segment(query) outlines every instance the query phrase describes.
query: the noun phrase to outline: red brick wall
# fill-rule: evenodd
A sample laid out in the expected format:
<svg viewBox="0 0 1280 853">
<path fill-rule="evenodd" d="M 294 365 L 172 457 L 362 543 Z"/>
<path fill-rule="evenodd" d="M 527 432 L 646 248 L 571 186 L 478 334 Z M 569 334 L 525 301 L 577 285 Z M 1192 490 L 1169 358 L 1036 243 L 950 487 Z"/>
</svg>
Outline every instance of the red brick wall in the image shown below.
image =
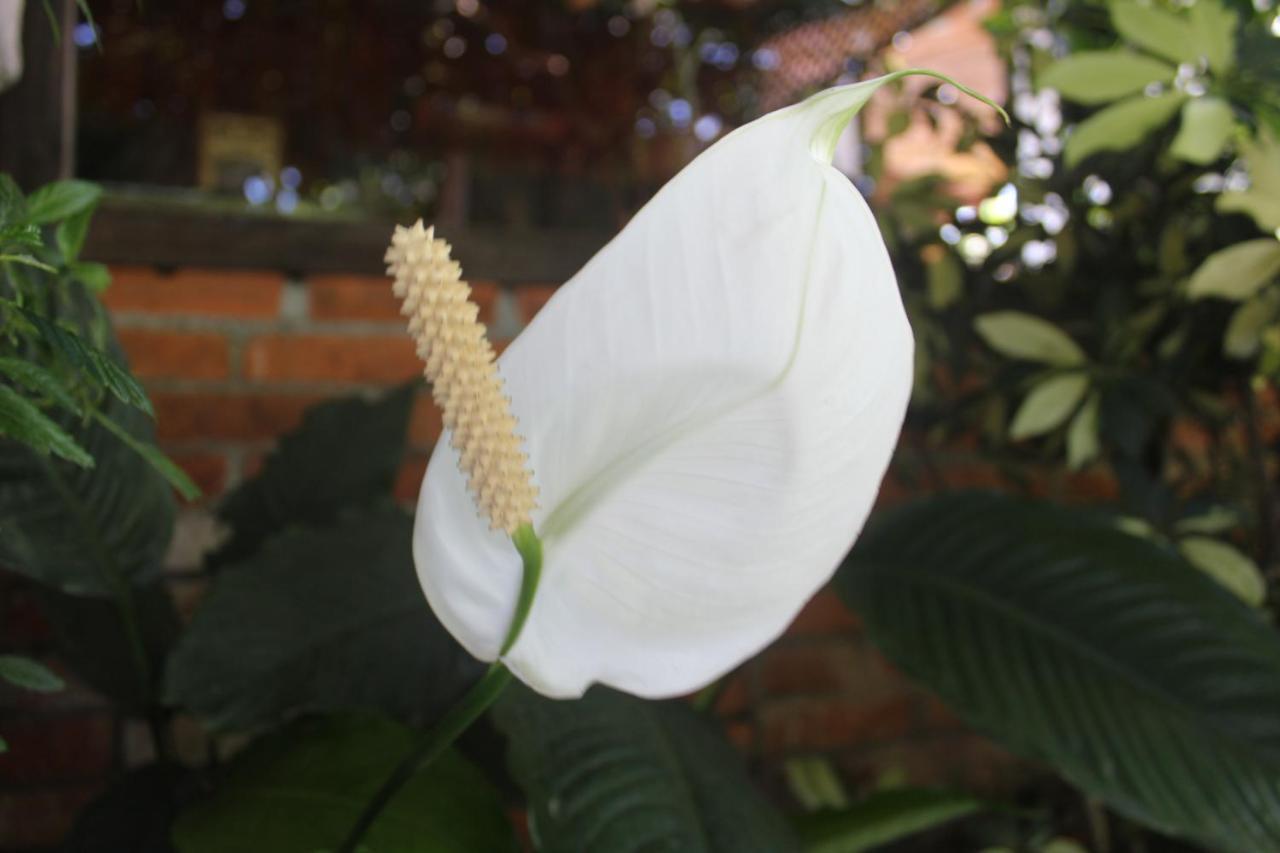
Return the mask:
<svg viewBox="0 0 1280 853">
<path fill-rule="evenodd" d="M 272 272 L 222 272 L 188 269 L 166 274 L 147 268 L 117 267 L 105 299 L 136 374 L 143 378 L 155 404 L 159 443 L 202 487 L 207 497 L 185 509 L 170 562 L 176 571 L 195 568 L 210 530 L 210 509 L 220 495 L 255 469 L 278 435 L 297 425 L 305 408 L 328 396 L 378 390 L 420 374 L 420 367 L 386 278 L 325 275 L 298 282 Z M 806 607 L 785 637 L 735 675 L 717 701 L 730 735 L 766 778 L 779 781 L 786 758 L 828 755 L 851 786 L 871 781 L 887 771 L 902 771 L 910 781 L 999 787 L 1017 773 L 1010 757 L 969 732 L 928 695 L 910 686 L 870 647 L 855 618 L 831 592 L 824 592 Z M 18 849 L 57 842 L 77 807 L 96 792 L 111 772 L 145 758 L 129 747 L 138 740 L 91 691 L 78 687 L 63 694 L 27 700 L 0 719 L 0 733 L 13 749 L 0 763 L 0 849 Z M 513 335 L 549 298 L 552 286 L 520 282 L 471 282 L 498 347 Z M 410 450 L 397 485 L 398 496 L 411 502 L 442 424 L 426 394 L 419 400 L 411 422 Z M 11 590 L 3 623 L 9 646 L 40 652 L 47 647 L 47 630 L 20 590 Z M 194 607 L 200 586 L 175 585 L 180 611 Z M 959 460 L 944 467 L 957 486 L 976 475 Z M 890 481 L 884 497 L 903 493 Z M 192 720 L 178 740 L 192 739 Z"/>
</svg>

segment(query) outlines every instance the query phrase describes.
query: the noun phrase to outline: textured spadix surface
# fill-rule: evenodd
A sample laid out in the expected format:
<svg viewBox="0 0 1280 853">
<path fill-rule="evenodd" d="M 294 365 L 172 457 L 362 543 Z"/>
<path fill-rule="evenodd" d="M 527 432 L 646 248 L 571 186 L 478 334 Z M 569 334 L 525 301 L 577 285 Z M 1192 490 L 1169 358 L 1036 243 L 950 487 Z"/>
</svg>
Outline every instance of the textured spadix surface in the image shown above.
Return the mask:
<svg viewBox="0 0 1280 853">
<path fill-rule="evenodd" d="M 863 525 L 896 442 L 911 387 L 912 340 L 887 254 L 872 214 L 847 178 L 829 166 L 835 137 L 883 79 L 824 92 L 728 134 L 682 171 L 550 301 L 498 362 L 541 495 L 532 522 L 544 541 L 545 571 L 529 620 L 505 662 L 520 679 L 550 697 L 573 697 L 597 681 L 649 698 L 696 690 L 774 639 L 834 570 Z M 477 515 L 449 441 L 439 442 L 423 483 L 415 533 L 415 560 L 428 600 L 447 628 L 479 659 L 494 659 L 508 627 L 521 579 L 520 561 L 510 541 Z"/>
</svg>

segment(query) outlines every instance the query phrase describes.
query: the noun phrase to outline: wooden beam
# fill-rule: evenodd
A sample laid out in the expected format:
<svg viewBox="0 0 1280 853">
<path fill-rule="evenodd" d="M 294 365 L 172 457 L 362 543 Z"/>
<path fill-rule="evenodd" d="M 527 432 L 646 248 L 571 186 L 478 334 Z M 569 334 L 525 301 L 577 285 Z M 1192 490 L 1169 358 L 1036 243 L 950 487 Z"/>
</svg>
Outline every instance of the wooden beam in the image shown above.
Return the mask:
<svg viewBox="0 0 1280 853">
<path fill-rule="evenodd" d="M 77 20 L 75 0 L 52 0 L 51 4 L 59 18 L 60 35 L 55 32 L 40 2 L 27 2 L 24 14 L 23 32 L 24 72 L 19 82 L 0 96 L 0 172 L 9 173 L 26 192 L 55 179 L 70 177 L 73 172 L 76 104 L 76 49 L 71 35 Z"/>
<path fill-rule="evenodd" d="M 395 223 L 319 221 L 248 213 L 221 213 L 194 209 L 174 210 L 140 200 L 120 201 L 106 198 L 95 216 L 84 251 L 85 259 L 111 263 L 165 267 L 253 268 L 278 270 L 297 275 L 342 272 L 377 275 L 386 272 L 382 259 Z M 444 228 L 440 233 L 452 243 L 468 279 L 560 283 L 570 277 L 612 236 L 612 232 L 575 229 L 518 230 L 469 226 Z"/>
</svg>

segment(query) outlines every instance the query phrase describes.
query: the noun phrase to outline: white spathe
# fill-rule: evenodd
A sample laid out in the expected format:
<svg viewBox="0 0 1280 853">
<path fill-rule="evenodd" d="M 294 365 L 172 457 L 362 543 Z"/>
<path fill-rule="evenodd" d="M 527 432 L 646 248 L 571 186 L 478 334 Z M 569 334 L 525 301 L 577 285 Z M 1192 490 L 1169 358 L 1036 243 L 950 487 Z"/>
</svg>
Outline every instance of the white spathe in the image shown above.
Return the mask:
<svg viewBox="0 0 1280 853">
<path fill-rule="evenodd" d="M 24 0 L 0 0 L 0 92 L 4 91 L 16 83 L 21 78 L 23 66 L 22 44 L 21 40 L 23 27 Z"/>
<path fill-rule="evenodd" d="M 912 381 L 913 341 L 888 256 L 873 215 L 848 179 L 829 165 L 839 131 L 886 78 L 827 91 L 740 128 L 707 150 L 666 185 L 607 246 L 558 291 L 499 361 L 540 494 L 533 525 L 544 541 L 544 573 L 529 619 L 505 662 L 519 679 L 549 697 L 577 697 L 596 681 L 648 698 L 691 692 L 725 673 L 776 637 L 831 575 L 858 534 L 873 503 L 900 431 Z M 447 440 L 437 445 L 421 489 L 414 540 L 415 561 L 428 601 L 445 626 L 476 658 L 494 660 L 507 630 L 521 581 L 521 563 L 510 540 L 478 517 Z"/>
</svg>

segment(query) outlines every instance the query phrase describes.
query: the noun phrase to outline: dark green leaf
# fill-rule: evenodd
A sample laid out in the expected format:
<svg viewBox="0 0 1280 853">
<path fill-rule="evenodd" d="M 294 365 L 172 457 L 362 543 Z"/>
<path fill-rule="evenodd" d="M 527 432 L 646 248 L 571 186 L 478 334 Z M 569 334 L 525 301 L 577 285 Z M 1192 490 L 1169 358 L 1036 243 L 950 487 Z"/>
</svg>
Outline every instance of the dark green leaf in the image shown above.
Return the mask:
<svg viewBox="0 0 1280 853">
<path fill-rule="evenodd" d="M 0 254 L 0 263 L 14 263 L 42 270 L 46 272 L 53 273 L 57 272 L 56 268 L 41 261 L 29 254 L 23 253 L 10 253 L 6 254 Z"/>
<path fill-rule="evenodd" d="M 71 367 L 80 372 L 93 382 L 107 389 L 120 400 L 151 414 L 152 408 L 143 388 L 119 360 L 89 343 L 81 334 L 27 309 L 20 309 L 21 316 L 35 328 L 42 342 Z"/>
<path fill-rule="evenodd" d="M 101 197 L 102 191 L 98 185 L 89 182 L 77 180 L 66 180 L 52 183 L 38 189 L 27 198 L 26 219 L 29 223 L 39 225 L 52 224 L 93 208 Z"/>
<path fill-rule="evenodd" d="M 0 384 L 0 438 L 6 437 L 45 455 L 52 454 L 84 467 L 91 467 L 94 461 L 87 451 L 57 423 L 51 419 L 29 400 L 7 385 Z"/>
<path fill-rule="evenodd" d="M 0 564 L 72 593 L 106 595 L 111 590 L 110 572 L 122 577 L 139 577 L 158 570 L 172 530 L 175 506 L 170 489 L 142 458 L 99 424 L 77 425 L 70 431 L 96 463 L 92 471 L 45 458 L 13 442 L 0 443 Z M 139 441 L 151 441 L 151 421 L 139 411 L 115 402 L 106 413 Z"/>
<path fill-rule="evenodd" d="M 172 600 L 165 586 L 157 582 L 128 588 L 142 645 L 145 649 L 148 677 L 144 677 L 127 632 L 120 605 L 116 600 L 66 594 L 49 589 L 43 590 L 40 598 L 41 608 L 52 629 L 54 642 L 60 658 L 89 685 L 128 711 L 142 710 L 155 701 L 160 667 L 179 634 L 180 626 Z"/>
<path fill-rule="evenodd" d="M 38 248 L 43 246 L 43 241 L 39 227 L 27 224 L 0 225 L 0 247 L 7 247 L 17 246 L 25 248 Z"/>
<path fill-rule="evenodd" d="M 150 765 L 129 772 L 79 813 L 74 827 L 60 849 L 62 853 L 175 853 L 169 837 L 172 824 L 178 813 L 179 799 L 191 785 L 191 773 L 183 768 L 160 765 Z"/>
<path fill-rule="evenodd" d="M 20 189 L 8 174 L 0 173 L 0 227 L 7 227 L 17 225 L 23 225 L 26 217 L 26 202 Z"/>
<path fill-rule="evenodd" d="M 684 704 L 645 701 L 598 686 L 577 701 L 550 701 L 521 686 L 514 686 L 496 704 L 493 714 L 497 726 L 508 735 L 512 773 L 529 798 L 531 825 L 536 828 L 539 850 L 545 853 L 576 853 L 589 850 L 615 853 L 666 850 L 694 853 L 766 851 L 776 853 L 800 849 L 783 817 L 751 786 L 739 756 L 705 718 Z"/>
<path fill-rule="evenodd" d="M 183 470 L 174 463 L 153 444 L 148 441 L 142 441 L 135 438 L 125 429 L 110 418 L 98 411 L 94 411 L 93 416 L 95 420 L 141 457 L 188 501 L 200 497 L 201 491 Z"/>
<path fill-rule="evenodd" d="M 412 519 L 399 510 L 390 508 L 349 517 L 322 529 L 294 529 L 270 541 L 249 560 L 220 572 L 168 665 L 167 687 L 168 700 L 187 706 L 220 727 L 251 728 L 274 723 L 303 711 L 376 707 L 403 719 L 435 719 L 481 672 L 481 666 L 457 645 L 433 616 L 419 587 L 411 555 Z"/>
<path fill-rule="evenodd" d="M 1280 636 L 1255 613 L 1164 546 L 1119 531 L 1107 517 L 987 494 L 965 493 L 920 502 L 889 514 L 864 535 L 837 576 L 838 588 L 864 619 L 871 636 L 900 667 L 938 692 L 952 709 L 1020 753 L 1048 762 L 1070 781 L 1140 822 L 1226 850 L 1251 851 L 1280 848 Z"/>
<path fill-rule="evenodd" d="M 93 213 L 92 208 L 87 208 L 64 219 L 56 229 L 55 237 L 57 245 L 63 257 L 64 263 L 69 264 L 77 260 L 85 240 Z"/>
<path fill-rule="evenodd" d="M 815 813 L 800 818 L 798 826 L 806 853 L 858 853 L 901 840 L 973 813 L 983 808 L 981 802 L 966 794 L 928 789 L 890 789 L 875 792 L 848 809 Z"/>
<path fill-rule="evenodd" d="M 398 389 L 373 403 L 356 398 L 329 401 L 308 410 L 300 426 L 281 440 L 276 450 L 268 457 L 260 473 L 227 496 L 218 513 L 232 529 L 233 537 L 208 560 L 211 567 L 238 560 L 252 554 L 266 538 L 293 524 L 328 524 L 345 508 L 364 506 L 389 496 L 404 450 L 405 436 L 416 383 Z"/>
<path fill-rule="evenodd" d="M 64 387 L 59 379 L 39 364 L 19 358 L 11 357 L 0 357 L 0 375 L 8 378 L 32 392 L 55 403 L 70 412 L 79 413 L 80 407 Z"/>
<path fill-rule="evenodd" d="M 42 664 L 24 656 L 7 654 L 0 656 L 0 678 L 19 688 L 39 692 L 55 692 L 63 689 L 66 685 L 61 678 Z"/>
<path fill-rule="evenodd" d="M 334 850 L 355 821 L 365 803 L 417 738 L 410 729 L 367 715 L 306 719 L 256 742 L 233 761 L 211 797 L 188 808 L 174 825 L 173 840 L 180 853 L 217 853 L 257 850 L 279 853 L 314 853 Z M 514 838 L 497 793 L 480 772 L 451 750 L 443 754 L 430 768 L 417 774 L 403 787 L 365 837 L 365 849 L 379 853 L 496 853 L 515 850 Z"/>
</svg>

